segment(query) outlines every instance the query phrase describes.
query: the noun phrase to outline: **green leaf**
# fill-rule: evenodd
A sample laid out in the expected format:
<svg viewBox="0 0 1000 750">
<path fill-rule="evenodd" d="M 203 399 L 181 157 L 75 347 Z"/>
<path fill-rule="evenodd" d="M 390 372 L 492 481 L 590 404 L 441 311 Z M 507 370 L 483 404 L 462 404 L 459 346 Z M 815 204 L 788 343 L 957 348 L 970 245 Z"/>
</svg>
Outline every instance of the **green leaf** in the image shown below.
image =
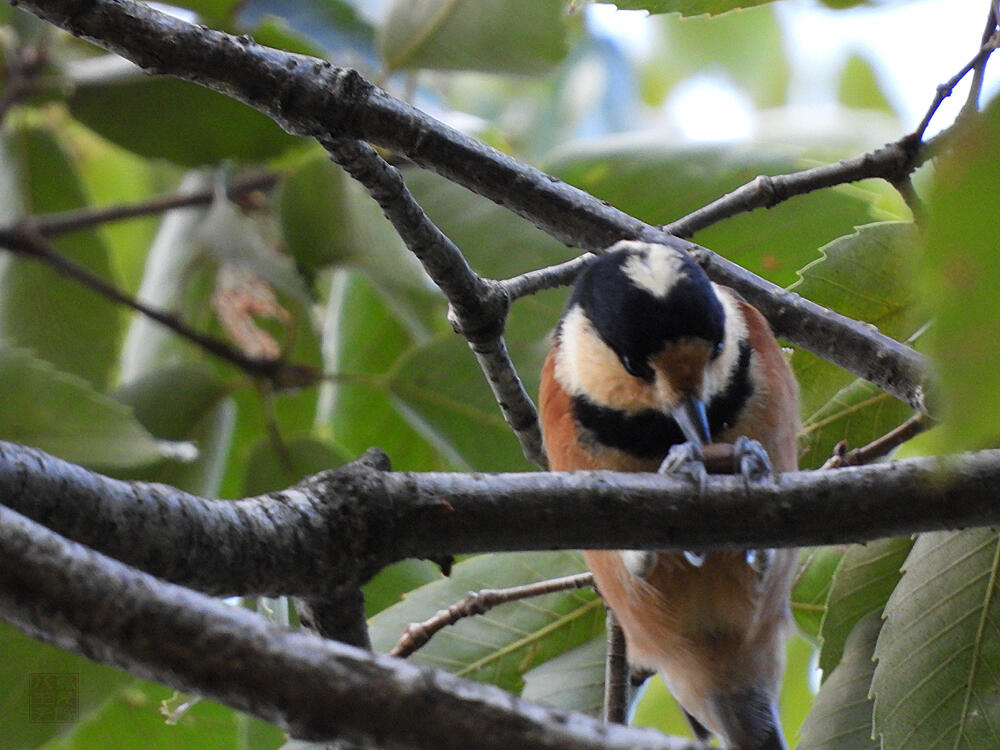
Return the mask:
<svg viewBox="0 0 1000 750">
<path fill-rule="evenodd" d="M 521 697 L 568 711 L 575 711 L 601 717 L 603 708 L 606 647 L 606 637 L 602 635 L 555 657 L 524 674 L 524 687 Z"/>
<path fill-rule="evenodd" d="M 643 95 L 651 104 L 660 105 L 681 81 L 710 77 L 730 83 L 748 95 L 759 108 L 775 107 L 786 103 L 790 72 L 789 63 L 783 51 L 783 30 L 772 7 L 760 7 L 722 16 L 689 18 L 670 16 L 662 20 L 663 39 L 652 51 L 650 60 L 641 70 Z"/>
<path fill-rule="evenodd" d="M 328 319 L 323 328 L 329 368 L 338 376 L 321 386 L 316 421 L 322 435 L 345 447 L 352 454 L 359 455 L 372 446 L 379 446 L 389 455 L 396 470 L 443 470 L 450 467 L 445 458 L 416 430 L 399 410 L 388 387 L 388 375 L 396 362 L 416 345 L 412 335 L 388 308 L 378 290 L 361 274 L 343 272 L 335 277 L 328 305 Z"/>
<path fill-rule="evenodd" d="M 996 260 L 996 232 L 990 217 L 995 205 L 991 199 L 1000 192 L 1000 99 L 993 99 L 982 117 L 970 122 L 940 161 L 927 202 L 928 215 L 920 274 L 922 297 L 935 322 L 927 335 L 940 390 L 942 426 L 928 437 L 939 452 L 997 445 L 1000 434 L 1000 401 L 995 397 L 1000 390 L 1000 316 L 996 315 L 996 291 L 1000 285 L 1000 265 Z"/>
<path fill-rule="evenodd" d="M 812 547 L 802 551 L 791 597 L 791 606 L 794 619 L 801 633 L 814 642 L 818 642 L 821 622 L 825 614 L 827 601 L 834 572 L 840 563 L 844 551 L 842 547 Z"/>
<path fill-rule="evenodd" d="M 591 589 L 579 589 L 503 604 L 484 615 L 465 619 L 439 632 L 428 644 L 411 656 L 410 660 L 439 667 L 465 677 L 489 682 L 518 693 L 525 673 L 552 658 L 590 640 L 603 631 L 605 617 L 603 604 Z M 389 651 L 410 623 L 424 620 L 464 598 L 469 591 L 516 586 L 580 572 L 584 567 L 578 553 L 545 553 L 493 554 L 474 557 L 455 566 L 450 577 L 427 585 L 410 593 L 402 602 L 376 615 L 370 622 L 370 631 L 375 651 Z"/>
<path fill-rule="evenodd" d="M 837 9 L 844 9 L 853 7 L 864 4 L 869 5 L 871 4 L 871 0 L 820 0 L 824 5 L 830 8 Z"/>
<path fill-rule="evenodd" d="M 484 376 L 464 340 L 454 334 L 445 334 L 415 348 L 396 362 L 388 384 L 404 415 L 413 426 L 457 465 L 480 471 L 523 471 L 529 468 L 518 442 L 505 421 Z"/>
<path fill-rule="evenodd" d="M 434 563 L 425 560 L 407 559 L 384 568 L 363 586 L 366 615 L 371 617 L 402 600 L 409 591 L 442 578 L 440 570 Z"/>
<path fill-rule="evenodd" d="M 102 136 L 142 156 L 167 159 L 179 165 L 194 166 L 217 163 L 226 159 L 258 161 L 279 156 L 306 142 L 286 133 L 269 118 L 236 100 L 192 83 L 165 76 L 149 76 L 141 74 L 102 75 L 78 82 L 68 103 L 74 117 Z"/>
<path fill-rule="evenodd" d="M 317 149 L 281 184 L 278 201 L 281 230 L 289 252 L 306 275 L 312 276 L 328 266 L 346 266 L 361 270 L 386 293 L 402 322 L 419 334 L 438 328 L 443 320 L 443 313 L 438 313 L 440 296 L 431 291 L 425 274 L 415 257 L 405 246 L 374 200 L 355 181 L 348 178 L 341 169 L 332 163 L 324 151 Z"/>
<path fill-rule="evenodd" d="M 285 734 L 277 727 L 207 700 L 200 700 L 179 717 L 176 724 L 168 724 L 160 712 L 161 703 L 175 694 L 171 689 L 150 683 L 135 682 L 116 692 L 100 710 L 74 726 L 71 732 L 44 745 L 44 750 L 101 750 L 109 748 L 147 747 L 162 750 L 183 750 L 194 747 L 206 750 L 263 750 L 279 747 Z"/>
<path fill-rule="evenodd" d="M 634 698 L 630 723 L 635 726 L 655 728 L 666 734 L 681 736 L 691 736 L 690 726 L 677 703 L 664 684 L 660 675 L 656 674 L 645 682 Z"/>
<path fill-rule="evenodd" d="M 853 627 L 844 647 L 843 658 L 822 686 L 813 703 L 813 707 L 800 730 L 797 750 L 880 750 L 880 743 L 872 737 L 872 719 L 873 701 L 868 697 L 875 666 L 873 654 L 882 623 L 880 615 L 876 612 L 870 612 Z"/>
<path fill-rule="evenodd" d="M 308 436 L 300 436 L 284 440 L 279 446 L 270 438 L 265 438 L 252 449 L 248 457 L 244 491 L 245 496 L 258 495 L 292 486 L 306 477 L 344 464 L 350 459 L 343 451 L 329 444 Z"/>
<path fill-rule="evenodd" d="M 816 651 L 812 643 L 802 637 L 792 636 L 788 642 L 786 650 L 786 664 L 785 675 L 781 687 L 778 704 L 784 736 L 789 740 L 796 736 L 804 720 L 811 710 L 814 697 L 814 690 L 811 678 L 814 672 Z"/>
<path fill-rule="evenodd" d="M 169 212 L 161 222 L 147 256 L 138 295 L 144 302 L 158 309 L 171 311 L 183 321 L 203 331 L 212 318 L 209 300 L 213 283 L 213 269 L 200 262 L 199 229 L 206 211 L 202 208 L 187 208 Z M 120 381 L 126 386 L 136 379 L 167 366 L 194 361 L 201 357 L 198 350 L 171 331 L 144 316 L 135 313 L 131 317 L 120 356 Z M 191 172 L 182 181 L 176 192 L 183 195 L 211 188 L 211 177 L 201 172 Z"/>
<path fill-rule="evenodd" d="M 878 661 L 871 687 L 875 700 L 875 727 L 885 750 L 902 750 L 906 748 L 983 748 L 1000 746 L 1000 695 L 996 678 L 1000 671 L 1000 602 L 996 593 L 1000 568 L 1000 538 L 996 529 L 984 529 L 921 534 L 904 564 L 904 572 L 885 609 L 885 621 L 874 653 Z"/>
<path fill-rule="evenodd" d="M 205 365 L 194 363 L 155 369 L 114 393 L 115 398 L 131 407 L 141 424 L 158 437 L 192 442 L 198 449 L 198 459 L 187 463 L 165 461 L 126 473 L 118 472 L 118 476 L 160 482 L 206 497 L 218 496 L 221 475 L 228 459 L 235 414 L 232 399 L 228 398 L 230 387 Z"/>
<path fill-rule="evenodd" d="M 819 663 L 826 680 L 840 661 L 849 636 L 859 622 L 872 612 L 880 616 L 890 595 L 900 579 L 902 566 L 913 544 L 911 537 L 901 537 L 848 546 L 834 575 L 820 631 L 822 642 Z"/>
<path fill-rule="evenodd" d="M 843 440 L 852 448 L 864 446 L 887 433 L 907 420 L 913 413 L 910 407 L 866 381 L 858 379 L 846 386 L 825 404 L 806 419 L 800 437 L 800 466 L 812 468 L 820 466 L 831 456 L 836 445 Z M 810 384 L 816 386 L 821 385 L 814 380 Z"/>
<path fill-rule="evenodd" d="M 607 0 L 622 10 L 645 10 L 653 14 L 677 12 L 684 16 L 691 16 L 707 14 L 719 14 L 738 9 L 758 6 L 774 0 L 612 0 Z"/>
<path fill-rule="evenodd" d="M 121 388 L 114 393 L 115 398 L 132 408 L 135 416 L 144 427 L 159 437 L 172 440 L 187 440 L 206 413 L 228 393 L 230 388 L 219 376 L 202 364 L 184 364 L 157 369 Z"/>
<path fill-rule="evenodd" d="M 215 26 L 221 25 L 228 21 L 240 4 L 240 0 L 175 0 L 170 4 L 194 11 L 209 24 Z"/>
<path fill-rule="evenodd" d="M 111 398 L 93 390 L 87 382 L 76 376 L 58 371 L 49 363 L 34 357 L 28 351 L 0 345 L 0 391 L 4 396 L 0 401 L 0 437 L 5 440 L 34 446 L 66 460 L 92 467 L 119 468 L 141 465 L 158 460 L 166 448 L 142 427 L 127 407 Z"/>
<path fill-rule="evenodd" d="M 69 127 L 64 130 L 67 151 L 72 154 L 82 183 L 94 206 L 135 203 L 150 199 L 164 190 L 162 165 L 155 165 L 81 127 Z M 132 294 L 138 289 L 144 263 L 159 222 L 159 216 L 151 215 L 118 222 L 106 222 L 99 227 L 99 233 L 106 243 L 121 287 Z"/>
<path fill-rule="evenodd" d="M 69 279 L 35 259 L 0 256 L 0 338 L 31 349 L 60 369 L 84 377 L 98 387 L 105 385 L 114 366 L 122 328 L 123 317 L 118 307 L 75 281 Z M 0 171 L 11 170 L 17 177 L 23 211 L 29 214 L 57 212 L 88 206 L 88 200 L 80 185 L 74 165 L 57 140 L 44 129 L 25 127 L 11 133 L 0 156 Z M 96 231 L 86 230 L 53 240 L 51 244 L 61 254 L 105 281 L 116 282 L 105 247 Z"/>
<path fill-rule="evenodd" d="M 375 63 L 374 29 L 361 14 L 362 4 L 354 0 L 298 0 L 292 4 L 285 0 L 252 0 L 240 3 L 239 19 L 243 26 L 258 24 L 251 33 L 260 44 L 304 53 L 302 39 L 308 39 L 308 47 L 319 48 L 320 52 L 305 52 L 313 56 L 344 61 L 348 59 L 368 63 Z M 294 46 L 281 39 L 290 36 Z M 279 31 L 277 39 L 271 29 L 275 28 Z"/>
<path fill-rule="evenodd" d="M 291 28 L 285 18 L 269 15 L 263 18 L 258 26 L 252 30 L 251 35 L 257 43 L 264 46 L 319 58 L 323 57 L 323 50 Z"/>
<path fill-rule="evenodd" d="M 894 111 L 887 99 L 875 75 L 873 67 L 861 56 L 854 54 L 849 57 L 841 76 L 838 88 L 838 101 L 846 107 L 858 109 L 873 109 L 893 113 Z"/>
<path fill-rule="evenodd" d="M 232 398 L 224 398 L 205 412 L 190 433 L 190 439 L 199 449 L 198 458 L 190 463 L 164 462 L 155 470 L 143 468 L 141 478 L 147 481 L 156 481 L 173 486 L 203 497 L 220 497 L 223 475 L 228 464 L 232 463 L 231 448 L 236 420 L 236 410 Z"/>
<path fill-rule="evenodd" d="M 799 271 L 800 279 L 790 289 L 813 301 L 847 316 L 875 325 L 886 335 L 905 341 L 916 329 L 914 309 L 916 296 L 909 274 L 917 234 L 912 224 L 901 222 L 885 222 L 858 227 L 853 234 L 840 237 L 821 248 L 823 256 Z M 911 413 L 907 407 L 843 370 L 803 350 L 796 350 L 792 357 L 792 365 L 800 386 L 804 431 L 800 464 L 814 469 L 826 461 L 835 442 L 846 439 L 851 447 L 860 447 L 904 421 Z"/>
<path fill-rule="evenodd" d="M 287 248 L 298 264 L 312 273 L 332 264 L 344 264 L 363 254 L 365 247 L 355 239 L 360 228 L 353 226 L 350 203 L 349 180 L 342 170 L 333 164 L 324 152 L 315 152 L 302 162 L 280 185 L 278 203 L 281 226 Z"/>
<path fill-rule="evenodd" d="M 474 0 L 425 0 L 415 3 L 410 0 L 395 0 L 379 30 L 378 49 L 389 71 L 405 68 L 421 68 L 531 74 L 546 72 L 565 56 L 567 49 L 564 24 L 564 3 L 560 0 L 508 0 L 502 3 L 485 3 Z"/>
</svg>

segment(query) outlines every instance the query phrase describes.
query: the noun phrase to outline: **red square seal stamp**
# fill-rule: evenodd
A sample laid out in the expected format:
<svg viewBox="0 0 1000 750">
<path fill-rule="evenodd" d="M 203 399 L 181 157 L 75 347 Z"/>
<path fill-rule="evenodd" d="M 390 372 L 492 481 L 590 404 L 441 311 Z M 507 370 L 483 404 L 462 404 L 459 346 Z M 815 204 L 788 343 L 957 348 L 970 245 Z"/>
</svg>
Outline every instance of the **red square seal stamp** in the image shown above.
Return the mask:
<svg viewBox="0 0 1000 750">
<path fill-rule="evenodd" d="M 64 673 L 36 673 L 28 675 L 28 720 L 32 723 L 60 723 L 77 721 L 79 712 L 79 675 Z"/>
</svg>

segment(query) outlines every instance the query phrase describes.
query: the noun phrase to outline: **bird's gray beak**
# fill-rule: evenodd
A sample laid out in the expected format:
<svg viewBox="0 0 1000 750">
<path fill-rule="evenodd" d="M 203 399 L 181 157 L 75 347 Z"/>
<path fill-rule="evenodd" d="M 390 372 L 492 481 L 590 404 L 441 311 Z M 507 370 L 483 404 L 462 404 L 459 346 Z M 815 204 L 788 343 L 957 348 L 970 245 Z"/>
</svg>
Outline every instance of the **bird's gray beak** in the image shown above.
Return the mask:
<svg viewBox="0 0 1000 750">
<path fill-rule="evenodd" d="M 711 442 L 711 438 L 708 425 L 705 406 L 702 400 L 690 393 L 686 393 L 680 402 L 671 411 L 671 415 L 679 426 L 687 441 L 699 447 Z"/>
</svg>

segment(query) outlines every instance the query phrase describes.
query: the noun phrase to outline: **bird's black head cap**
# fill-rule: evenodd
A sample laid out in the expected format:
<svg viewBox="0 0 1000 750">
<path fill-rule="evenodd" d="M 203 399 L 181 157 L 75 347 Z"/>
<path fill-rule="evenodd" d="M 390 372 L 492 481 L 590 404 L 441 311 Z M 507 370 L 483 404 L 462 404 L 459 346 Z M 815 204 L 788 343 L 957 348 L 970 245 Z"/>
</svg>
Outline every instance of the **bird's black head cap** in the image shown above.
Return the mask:
<svg viewBox="0 0 1000 750">
<path fill-rule="evenodd" d="M 568 303 L 569 307 L 580 306 L 602 339 L 618 356 L 628 371 L 647 380 L 653 377 L 648 360 L 671 343 L 699 338 L 714 346 L 720 345 L 724 337 L 725 312 L 702 268 L 687 255 L 661 245 L 625 241 L 598 257 L 584 270 L 577 281 Z"/>
</svg>

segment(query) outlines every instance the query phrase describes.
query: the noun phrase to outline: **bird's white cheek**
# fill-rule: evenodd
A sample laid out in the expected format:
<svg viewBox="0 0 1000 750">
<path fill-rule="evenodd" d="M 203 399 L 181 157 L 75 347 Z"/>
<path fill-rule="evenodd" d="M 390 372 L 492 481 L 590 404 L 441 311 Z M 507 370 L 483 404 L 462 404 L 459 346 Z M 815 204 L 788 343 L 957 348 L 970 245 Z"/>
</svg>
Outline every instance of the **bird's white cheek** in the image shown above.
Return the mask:
<svg viewBox="0 0 1000 750">
<path fill-rule="evenodd" d="M 584 396 L 598 405 L 617 408 L 630 413 L 647 408 L 656 408 L 656 391 L 643 381 L 628 374 L 614 352 L 601 340 L 581 310 L 575 307 L 567 313 L 561 326 L 559 350 L 555 362 L 555 373 L 558 380 L 571 396 Z"/>
</svg>

